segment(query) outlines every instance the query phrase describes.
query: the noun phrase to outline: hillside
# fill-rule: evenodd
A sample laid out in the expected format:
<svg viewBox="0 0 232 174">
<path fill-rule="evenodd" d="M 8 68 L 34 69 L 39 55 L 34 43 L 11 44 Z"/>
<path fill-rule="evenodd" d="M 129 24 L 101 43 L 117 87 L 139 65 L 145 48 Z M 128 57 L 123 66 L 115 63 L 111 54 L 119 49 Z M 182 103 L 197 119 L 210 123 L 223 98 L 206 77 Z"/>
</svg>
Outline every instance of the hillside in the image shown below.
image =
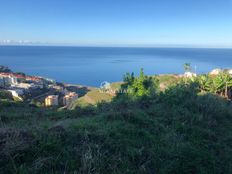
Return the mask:
<svg viewBox="0 0 232 174">
<path fill-rule="evenodd" d="M 119 94 L 108 102 L 100 103 L 96 105 L 79 106 L 75 109 L 58 111 L 54 109 L 39 108 L 18 102 L 1 102 L 0 109 L 1 126 L 0 131 L 0 173 L 41 173 L 45 174 L 52 173 L 95 173 L 104 174 L 113 173 L 117 174 L 124 173 L 132 174 L 167 173 L 232 173 L 232 128 L 231 124 L 232 118 L 231 101 L 207 91 L 202 91 L 198 83 L 188 80 L 173 84 L 162 91 L 156 78 L 149 78 L 141 73 L 140 77 L 126 76 L 121 87 L 132 91 L 127 94 Z"/>
<path fill-rule="evenodd" d="M 104 102 L 109 102 L 113 99 L 114 95 L 115 94 L 103 93 L 102 93 L 100 88 L 89 88 L 89 91 L 84 95 L 79 98 L 78 99 L 72 106 L 71 108 L 74 108 L 78 106 L 86 106 L 90 104 L 92 105 L 96 105 L 97 103 Z M 157 78 L 159 81 L 161 90 L 165 90 L 166 88 L 172 84 L 176 83 L 177 81 L 181 80 L 181 78 L 175 75 L 169 74 L 166 74 L 162 75 L 152 76 L 153 78 Z M 111 89 L 114 93 L 115 90 L 117 92 L 120 88 L 123 83 L 124 82 L 115 82 L 110 84 Z"/>
</svg>

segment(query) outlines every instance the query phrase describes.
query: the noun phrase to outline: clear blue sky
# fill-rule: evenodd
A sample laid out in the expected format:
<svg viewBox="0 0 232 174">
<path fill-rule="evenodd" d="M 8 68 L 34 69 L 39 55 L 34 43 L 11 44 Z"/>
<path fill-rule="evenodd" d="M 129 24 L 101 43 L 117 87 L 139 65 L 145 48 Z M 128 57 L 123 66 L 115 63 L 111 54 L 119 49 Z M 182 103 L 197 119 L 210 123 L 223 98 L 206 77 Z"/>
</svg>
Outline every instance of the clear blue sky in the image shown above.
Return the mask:
<svg viewBox="0 0 232 174">
<path fill-rule="evenodd" d="M 26 40 L 43 43 L 71 45 L 115 45 L 130 46 L 177 45 L 219 46 L 232 47 L 232 0 L 0 0 L 0 40 Z"/>
</svg>

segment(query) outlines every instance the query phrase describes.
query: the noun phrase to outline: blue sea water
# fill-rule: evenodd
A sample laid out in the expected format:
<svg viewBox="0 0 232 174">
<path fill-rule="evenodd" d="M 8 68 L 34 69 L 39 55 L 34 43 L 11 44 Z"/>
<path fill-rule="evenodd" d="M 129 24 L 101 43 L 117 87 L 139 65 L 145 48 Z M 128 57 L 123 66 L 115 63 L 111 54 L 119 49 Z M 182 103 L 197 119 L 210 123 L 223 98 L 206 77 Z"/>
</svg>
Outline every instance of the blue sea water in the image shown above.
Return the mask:
<svg viewBox="0 0 232 174">
<path fill-rule="evenodd" d="M 106 81 L 110 82 L 121 81 L 123 76 L 127 72 L 132 72 L 139 73 L 140 68 L 144 68 L 145 73 L 151 75 L 156 74 L 160 74 L 175 73 L 173 74 L 183 73 L 183 64 L 187 62 L 191 63 L 194 70 L 198 73 L 205 73 L 215 68 L 232 68 L 232 49 L 207 49 L 185 48 L 123 48 L 89 47 L 78 47 L 32 46 L 0 46 L 0 65 L 5 65 L 10 67 L 13 71 L 24 72 L 31 75 L 36 75 L 51 78 L 61 82 L 94 86 L 99 86 L 101 82 Z"/>
</svg>

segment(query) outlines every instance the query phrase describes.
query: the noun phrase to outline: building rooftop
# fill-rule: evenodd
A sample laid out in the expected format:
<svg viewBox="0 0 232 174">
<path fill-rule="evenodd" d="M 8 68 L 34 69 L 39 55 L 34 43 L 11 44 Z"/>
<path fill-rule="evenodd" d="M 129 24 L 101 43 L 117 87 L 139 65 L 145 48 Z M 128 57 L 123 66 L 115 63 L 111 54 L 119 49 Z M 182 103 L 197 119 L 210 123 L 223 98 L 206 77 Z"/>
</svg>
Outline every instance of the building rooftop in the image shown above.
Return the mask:
<svg viewBox="0 0 232 174">
<path fill-rule="evenodd" d="M 38 81 L 42 80 L 42 78 L 31 76 L 24 76 L 19 74 L 13 73 L 8 73 L 2 72 L 1 71 L 0 76 L 5 77 L 9 77 L 10 76 L 11 77 L 24 79 L 34 81 Z"/>
<path fill-rule="evenodd" d="M 58 98 L 58 95 L 50 95 L 45 98 L 47 99 L 51 99 Z"/>
</svg>

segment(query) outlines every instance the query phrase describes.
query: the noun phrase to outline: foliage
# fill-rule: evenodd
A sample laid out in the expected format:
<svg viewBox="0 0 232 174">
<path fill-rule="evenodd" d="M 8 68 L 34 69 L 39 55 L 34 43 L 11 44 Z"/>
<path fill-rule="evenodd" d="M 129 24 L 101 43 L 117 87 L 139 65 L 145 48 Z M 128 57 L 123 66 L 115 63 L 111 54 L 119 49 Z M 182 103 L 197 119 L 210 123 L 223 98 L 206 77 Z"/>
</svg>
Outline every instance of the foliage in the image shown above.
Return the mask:
<svg viewBox="0 0 232 174">
<path fill-rule="evenodd" d="M 15 74 L 21 75 L 25 77 L 27 75 L 25 73 L 21 72 L 15 72 Z"/>
<path fill-rule="evenodd" d="M 223 72 L 216 76 L 204 75 L 200 75 L 197 79 L 197 80 L 200 85 L 201 90 L 204 91 L 216 94 L 218 94 L 225 97 L 230 97 L 229 94 L 232 89 L 232 76 L 226 72 Z"/>
<path fill-rule="evenodd" d="M 12 100 L 12 96 L 10 92 L 4 90 L 0 90 L 0 99 L 7 99 Z"/>
<path fill-rule="evenodd" d="M 134 97 L 137 97 L 150 96 L 155 94 L 157 89 L 158 89 L 158 80 L 151 77 L 146 76 L 141 68 L 139 77 L 135 77 L 133 73 L 131 74 L 127 73 L 124 77 L 124 84 L 122 85 L 123 89 L 126 89 L 128 95 L 130 95 Z"/>
<path fill-rule="evenodd" d="M 191 69 L 191 64 L 189 63 L 185 63 L 183 66 L 185 72 L 191 72 L 192 68 Z"/>
<path fill-rule="evenodd" d="M 6 73 L 13 72 L 8 68 L 10 67 L 0 65 L 0 72 L 4 72 Z"/>
<path fill-rule="evenodd" d="M 232 173 L 232 149 L 231 145 L 232 135 L 232 128 L 231 123 L 232 119 L 231 102 L 211 93 L 200 93 L 203 88 L 197 77 L 194 81 L 181 81 L 168 87 L 165 91 L 150 95 L 151 86 L 147 86 L 142 83 L 147 80 L 154 90 L 159 90 L 142 72 L 138 78 L 127 75 L 126 83 L 122 84 L 125 89 L 139 87 L 148 92 L 135 91 L 134 96 L 123 94 L 116 97 L 109 103 L 100 103 L 96 106 L 79 107 L 72 111 L 58 111 L 50 109 L 33 107 L 22 103 L 5 103 L 0 110 L 0 172 L 5 173 L 46 173 L 81 173 L 85 174 L 96 173 L 102 174 L 115 173 L 135 174 L 166 173 Z M 204 77 L 211 79 L 210 75 Z M 207 84 L 204 90 L 208 90 Z M 203 78 L 204 82 L 209 82 Z"/>
</svg>

